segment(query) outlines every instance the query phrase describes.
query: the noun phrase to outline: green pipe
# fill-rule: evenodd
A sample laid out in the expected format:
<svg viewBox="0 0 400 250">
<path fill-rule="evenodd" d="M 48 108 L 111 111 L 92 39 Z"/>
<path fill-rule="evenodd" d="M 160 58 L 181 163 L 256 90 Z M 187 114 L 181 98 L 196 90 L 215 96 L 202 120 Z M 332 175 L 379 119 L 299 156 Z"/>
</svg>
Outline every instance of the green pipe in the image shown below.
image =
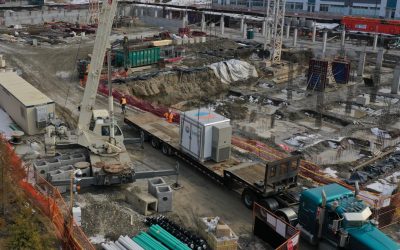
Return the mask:
<svg viewBox="0 0 400 250">
<path fill-rule="evenodd" d="M 145 232 L 141 232 L 136 236 L 131 239 L 138 244 L 143 248 L 146 250 L 169 250 L 169 249 L 153 238 L 148 234 Z"/>
<path fill-rule="evenodd" d="M 175 237 L 158 225 L 152 225 L 149 229 L 149 234 L 161 242 L 169 248 L 173 250 L 191 250 L 187 245 L 183 243 Z"/>
</svg>

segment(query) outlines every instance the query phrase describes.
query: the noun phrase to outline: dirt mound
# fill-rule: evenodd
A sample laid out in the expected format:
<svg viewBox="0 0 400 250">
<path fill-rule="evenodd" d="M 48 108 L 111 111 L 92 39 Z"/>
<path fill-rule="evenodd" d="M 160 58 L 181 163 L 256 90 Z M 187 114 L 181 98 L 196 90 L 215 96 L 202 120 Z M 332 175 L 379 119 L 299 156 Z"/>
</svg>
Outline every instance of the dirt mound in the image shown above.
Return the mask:
<svg viewBox="0 0 400 250">
<path fill-rule="evenodd" d="M 229 85 L 221 83 L 221 82 L 210 69 L 205 69 L 207 70 L 188 73 L 176 72 L 165 74 L 146 80 L 135 81 L 128 84 L 128 91 L 133 95 L 147 100 L 154 101 L 165 105 L 169 105 L 194 98 L 199 98 L 203 96 L 207 96 L 210 97 L 215 96 L 225 91 L 229 88 Z"/>
</svg>

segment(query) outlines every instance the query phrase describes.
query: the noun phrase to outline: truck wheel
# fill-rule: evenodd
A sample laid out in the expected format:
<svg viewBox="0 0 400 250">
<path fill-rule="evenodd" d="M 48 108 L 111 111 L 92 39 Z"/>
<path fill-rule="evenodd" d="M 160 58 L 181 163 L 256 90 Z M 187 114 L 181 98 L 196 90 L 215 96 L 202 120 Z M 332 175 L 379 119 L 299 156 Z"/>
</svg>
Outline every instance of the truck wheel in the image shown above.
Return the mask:
<svg viewBox="0 0 400 250">
<path fill-rule="evenodd" d="M 272 212 L 277 211 L 275 210 L 279 209 L 279 204 L 277 200 L 273 198 L 267 198 L 262 200 L 261 199 L 260 204 L 261 206 Z"/>
<path fill-rule="evenodd" d="M 254 201 L 255 203 L 257 198 L 253 191 L 247 188 L 245 188 L 242 193 L 241 199 L 245 206 L 250 209 L 253 209 Z"/>
<path fill-rule="evenodd" d="M 158 149 L 160 147 L 160 143 L 158 139 L 154 137 L 151 137 L 151 143 L 152 147 Z"/>
<path fill-rule="evenodd" d="M 164 155 L 171 156 L 172 152 L 171 148 L 168 144 L 164 143 L 162 143 L 161 150 Z"/>
<path fill-rule="evenodd" d="M 146 133 L 145 131 L 141 130 L 140 131 L 140 137 L 143 138 L 144 143 L 145 142 L 149 141 L 149 137 Z"/>
</svg>

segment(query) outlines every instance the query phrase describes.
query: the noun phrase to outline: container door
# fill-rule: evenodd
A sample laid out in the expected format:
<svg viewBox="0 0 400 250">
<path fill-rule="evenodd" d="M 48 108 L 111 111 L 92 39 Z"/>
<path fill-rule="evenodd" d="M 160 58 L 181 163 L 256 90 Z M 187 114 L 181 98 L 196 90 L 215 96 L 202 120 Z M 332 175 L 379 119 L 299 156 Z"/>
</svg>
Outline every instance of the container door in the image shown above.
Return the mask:
<svg viewBox="0 0 400 250">
<path fill-rule="evenodd" d="M 191 134 L 190 132 L 191 128 L 191 124 L 185 121 L 183 121 L 182 126 L 183 127 L 182 132 L 181 141 L 181 145 L 186 151 L 190 150 L 190 138 Z"/>
<path fill-rule="evenodd" d="M 190 151 L 194 154 L 199 158 L 201 157 L 200 154 L 200 148 L 201 138 L 200 136 L 201 132 L 199 128 L 195 125 L 191 124 L 191 136 L 190 147 Z"/>
</svg>

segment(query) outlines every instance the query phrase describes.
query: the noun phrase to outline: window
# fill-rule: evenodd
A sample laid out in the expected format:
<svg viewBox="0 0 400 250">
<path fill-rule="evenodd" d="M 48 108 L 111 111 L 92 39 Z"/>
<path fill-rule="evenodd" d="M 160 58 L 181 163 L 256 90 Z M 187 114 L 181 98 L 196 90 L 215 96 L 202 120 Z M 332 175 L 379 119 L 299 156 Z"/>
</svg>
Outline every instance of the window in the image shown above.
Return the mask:
<svg viewBox="0 0 400 250">
<path fill-rule="evenodd" d="M 102 126 L 101 131 L 102 136 L 110 136 L 110 127 L 108 126 Z"/>
<path fill-rule="evenodd" d="M 329 10 L 329 5 L 321 4 L 320 7 L 320 11 L 323 12 L 328 12 Z"/>
<path fill-rule="evenodd" d="M 295 3 L 294 5 L 294 9 L 298 10 L 302 10 L 303 8 L 303 3 Z"/>
</svg>

